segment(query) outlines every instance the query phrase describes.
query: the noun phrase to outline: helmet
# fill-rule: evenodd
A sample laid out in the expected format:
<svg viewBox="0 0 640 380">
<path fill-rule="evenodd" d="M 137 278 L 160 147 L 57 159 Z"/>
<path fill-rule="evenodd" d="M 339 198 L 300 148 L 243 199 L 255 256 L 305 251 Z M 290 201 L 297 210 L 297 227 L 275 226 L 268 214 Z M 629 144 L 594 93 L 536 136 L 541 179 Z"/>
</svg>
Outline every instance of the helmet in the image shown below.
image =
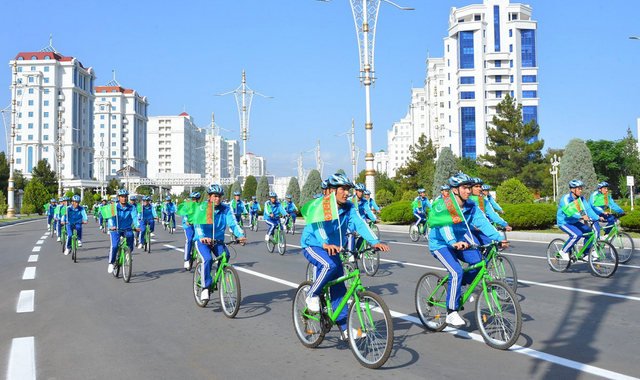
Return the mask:
<svg viewBox="0 0 640 380">
<path fill-rule="evenodd" d="M 483 184 L 482 186 L 482 190 L 490 190 L 491 188 L 491 186 L 487 184 Z"/>
<path fill-rule="evenodd" d="M 579 179 L 575 179 L 569 182 L 569 188 L 572 189 L 570 188 L 584 187 L 584 183 L 580 180 Z"/>
<path fill-rule="evenodd" d="M 57 202 L 56 199 L 52 198 L 51 200 L 50 198 L 50 203 L 56 203 Z"/>
<path fill-rule="evenodd" d="M 74 196 L 70 199 L 75 202 L 80 202 L 81 199 L 79 195 L 75 194 L 77 195 L 72 195 Z"/>
<path fill-rule="evenodd" d="M 271 198 L 277 198 L 277 194 L 274 192 L 269 192 L 268 196 Z"/>
<path fill-rule="evenodd" d="M 440 188 L 441 191 L 446 191 L 450 190 L 450 186 L 447 184 L 443 185 Z"/>
<path fill-rule="evenodd" d="M 355 184 L 354 189 L 357 191 L 364 191 L 366 189 L 365 184 L 360 183 L 356 183 L 358 184 Z"/>
<path fill-rule="evenodd" d="M 137 201 L 137 197 L 136 195 L 132 195 L 128 198 L 132 201 Z"/>
<path fill-rule="evenodd" d="M 62 199 L 62 201 L 68 201 L 71 199 L 67 196 L 63 196 Z"/>
<path fill-rule="evenodd" d="M 194 192 L 190 193 L 190 198 L 195 199 L 199 199 L 201 198 L 201 194 L 198 192 Z"/>
<path fill-rule="evenodd" d="M 368 190 L 364 190 L 363 194 L 366 195 L 370 195 L 371 193 L 372 192 Z"/>
<path fill-rule="evenodd" d="M 461 172 L 460 172 L 448 178 L 448 182 L 451 188 L 456 188 L 463 185 L 468 185 L 473 183 L 473 180 L 467 175 Z"/>
<path fill-rule="evenodd" d="M 149 196 L 143 196 L 142 199 L 142 201 L 151 201 L 151 197 Z"/>
<path fill-rule="evenodd" d="M 423 188 L 419 188 L 418 190 L 417 188 L 417 193 L 422 193 L 427 191 Z"/>
<path fill-rule="evenodd" d="M 64 197 L 60 197 L 58 200 L 58 202 L 60 202 L 64 201 Z"/>
<path fill-rule="evenodd" d="M 325 190 L 326 189 L 328 188 L 328 184 L 326 180 L 322 180 L 321 185 L 321 189 Z"/>
<path fill-rule="evenodd" d="M 240 191 L 237 191 L 233 192 L 233 195 L 236 196 L 240 196 L 241 194 L 241 192 Z"/>
<path fill-rule="evenodd" d="M 169 195 L 165 197 L 165 201 L 171 201 L 171 195 L 170 197 Z"/>
<path fill-rule="evenodd" d="M 214 194 L 220 195 L 220 196 L 224 195 L 224 190 L 221 185 L 215 184 L 213 184 L 208 187 L 207 192 L 209 195 Z"/>
<path fill-rule="evenodd" d="M 128 196 L 129 194 L 129 192 L 125 189 L 119 189 L 117 193 L 118 196 Z"/>
<path fill-rule="evenodd" d="M 609 183 L 605 181 L 602 182 L 597 185 L 598 189 L 600 189 L 604 187 L 609 187 Z"/>
<path fill-rule="evenodd" d="M 287 194 L 285 198 L 288 199 L 292 199 L 292 196 L 289 194 Z"/>
<path fill-rule="evenodd" d="M 252 196 L 251 198 L 252 200 L 256 200 L 258 198 L 256 196 Z"/>
<path fill-rule="evenodd" d="M 314 194 L 313 197 L 313 199 L 317 199 L 323 197 L 323 195 L 321 194 Z"/>
<path fill-rule="evenodd" d="M 354 187 L 354 185 L 351 181 L 346 175 L 338 173 L 336 173 L 327 179 L 327 184 L 328 188 L 335 188 L 344 186 L 351 187 L 349 188 Z M 364 190 L 364 185 L 360 184 L 358 184 L 362 186 L 361 190 Z"/>
<path fill-rule="evenodd" d="M 482 185 L 484 184 L 483 180 L 477 177 L 473 177 L 472 179 L 473 183 L 473 185 Z"/>
</svg>

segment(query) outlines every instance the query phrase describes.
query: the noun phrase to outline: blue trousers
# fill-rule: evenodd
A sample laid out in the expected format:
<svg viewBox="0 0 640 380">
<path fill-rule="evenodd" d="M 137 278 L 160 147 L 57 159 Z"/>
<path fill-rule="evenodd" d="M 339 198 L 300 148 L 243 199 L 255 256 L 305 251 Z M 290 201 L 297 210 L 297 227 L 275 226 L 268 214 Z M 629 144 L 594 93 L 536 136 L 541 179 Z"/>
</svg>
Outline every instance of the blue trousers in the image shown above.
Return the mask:
<svg viewBox="0 0 640 380">
<path fill-rule="evenodd" d="M 614 215 L 610 214 L 609 215 L 605 217 L 606 222 L 607 226 L 611 226 L 603 229 L 604 233 L 607 234 L 610 232 L 614 225 L 616 221 L 616 217 Z"/>
<path fill-rule="evenodd" d="M 77 230 L 77 236 L 78 240 L 82 240 L 82 222 L 73 224 L 69 223 L 66 223 L 65 225 L 67 233 L 67 237 L 66 246 L 69 249 L 71 249 L 71 242 L 72 230 L 75 229 Z"/>
<path fill-rule="evenodd" d="M 175 228 L 176 226 L 175 217 L 175 213 L 163 213 L 163 220 L 167 222 L 167 223 L 171 222 L 172 223 L 172 227 Z"/>
<path fill-rule="evenodd" d="M 194 226 L 192 225 L 187 225 L 184 229 L 185 236 L 184 257 L 184 261 L 188 261 L 192 253 L 194 242 L 193 238 L 195 233 Z"/>
<path fill-rule="evenodd" d="M 201 286 L 204 288 L 209 288 L 212 283 L 212 279 L 211 272 L 213 260 L 212 253 L 217 258 L 221 254 L 225 254 L 228 260 L 229 258 L 229 253 L 226 247 L 222 244 L 215 244 L 213 247 L 213 253 L 210 246 L 202 243 L 198 239 L 196 242 L 198 251 L 203 260 L 201 271 L 201 273 L 204 273 L 204 276 L 201 276 L 202 281 Z"/>
<path fill-rule="evenodd" d="M 426 216 L 424 213 L 420 212 L 414 212 L 414 217 L 415 215 L 416 219 L 415 225 L 418 226 L 422 223 L 426 222 Z"/>
<path fill-rule="evenodd" d="M 60 219 L 55 219 L 55 227 L 58 238 L 59 237 L 61 236 L 61 224 Z"/>
<path fill-rule="evenodd" d="M 297 216 L 296 212 L 292 212 L 288 214 L 292 219 L 293 224 L 295 224 Z"/>
<path fill-rule="evenodd" d="M 134 236 L 132 230 L 127 230 L 123 231 L 109 231 L 111 243 L 109 254 L 109 263 L 111 264 L 115 263 L 119 239 L 123 235 L 126 239 L 127 244 L 133 253 L 134 245 Z"/>
<path fill-rule="evenodd" d="M 140 239 L 139 240 L 142 245 L 146 244 L 145 237 L 146 229 L 146 225 L 148 222 L 151 233 L 152 232 L 154 232 L 155 224 L 155 220 L 152 218 L 147 220 L 143 220 L 141 223 Z"/>
<path fill-rule="evenodd" d="M 461 289 L 462 285 L 470 284 L 475 278 L 478 272 L 478 269 L 472 271 L 464 272 L 458 260 L 462 260 L 470 265 L 476 264 L 482 260 L 480 252 L 476 249 L 472 249 L 460 251 L 449 247 L 445 247 L 431 252 L 434 257 L 442 263 L 450 274 L 450 278 L 447 289 L 447 309 L 452 310 L 457 310 L 459 306 L 459 302 L 461 295 Z"/>
<path fill-rule="evenodd" d="M 308 247 L 303 250 L 306 259 L 315 266 L 315 280 L 310 289 L 308 295 L 311 296 L 318 296 L 322 294 L 324 286 L 329 282 L 343 276 L 344 273 L 340 255 L 338 254 L 330 256 L 327 251 L 320 247 Z M 346 287 L 344 281 L 331 287 L 330 292 L 331 304 L 334 311 L 337 308 L 346 294 Z M 346 325 L 348 312 L 346 306 L 341 312 L 336 321 L 342 330 L 346 329 Z"/>
<path fill-rule="evenodd" d="M 275 229 L 275 225 L 280 224 L 280 219 L 278 218 L 273 219 L 268 217 L 263 220 L 267 223 L 268 227 L 269 225 L 268 235 L 271 236 L 273 235 Z M 281 226 L 280 226 L 281 228 L 283 227 Z"/>
<path fill-rule="evenodd" d="M 576 243 L 582 238 L 586 239 L 584 236 L 585 233 L 591 232 L 591 228 L 585 224 L 578 222 L 580 223 L 559 225 L 558 228 L 569 235 L 569 237 L 563 246 L 562 251 L 566 253 L 569 253 Z M 599 235 L 600 227 L 598 223 L 595 223 L 594 225 Z M 585 252 L 588 252 L 590 246 L 586 248 Z"/>
<path fill-rule="evenodd" d="M 51 224 L 52 219 L 53 221 L 54 216 L 52 215 L 48 215 L 47 218 L 47 223 L 48 225 Z"/>
</svg>

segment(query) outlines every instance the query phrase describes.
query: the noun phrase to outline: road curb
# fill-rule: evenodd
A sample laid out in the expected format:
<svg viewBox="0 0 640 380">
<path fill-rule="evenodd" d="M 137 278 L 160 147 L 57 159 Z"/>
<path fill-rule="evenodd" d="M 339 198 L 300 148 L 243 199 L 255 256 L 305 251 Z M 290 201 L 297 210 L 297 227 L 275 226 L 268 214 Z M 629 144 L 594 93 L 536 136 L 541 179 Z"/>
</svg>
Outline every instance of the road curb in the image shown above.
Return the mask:
<svg viewBox="0 0 640 380">
<path fill-rule="evenodd" d="M 33 221 L 41 220 L 46 218 L 47 217 L 43 216 L 42 217 L 26 219 L 20 219 L 11 221 L 3 222 L 0 221 L 0 227 L 4 227 L 13 225 L 25 223 Z"/>
</svg>

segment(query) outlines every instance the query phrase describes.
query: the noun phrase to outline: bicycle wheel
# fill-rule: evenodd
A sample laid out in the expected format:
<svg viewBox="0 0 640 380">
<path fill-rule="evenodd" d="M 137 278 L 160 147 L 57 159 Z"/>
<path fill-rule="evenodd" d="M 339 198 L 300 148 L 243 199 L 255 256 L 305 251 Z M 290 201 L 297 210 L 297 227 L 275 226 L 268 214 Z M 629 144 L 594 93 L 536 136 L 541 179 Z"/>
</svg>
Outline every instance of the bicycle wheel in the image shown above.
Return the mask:
<svg viewBox="0 0 640 380">
<path fill-rule="evenodd" d="M 194 299 L 197 306 L 204 308 L 207 304 L 209 300 L 202 300 L 201 298 L 202 288 L 200 284 L 202 283 L 202 263 L 200 260 L 196 260 L 193 275 L 193 283 L 192 281 L 193 289 Z"/>
<path fill-rule="evenodd" d="M 355 266 L 354 263 L 350 262 L 342 262 L 344 276 L 350 273 L 355 270 Z M 353 281 L 353 279 L 348 279 L 350 280 L 345 280 L 344 283 L 345 287 L 348 289 L 350 288 Z"/>
<path fill-rule="evenodd" d="M 286 251 L 286 240 L 285 233 L 283 233 L 283 231 L 279 229 L 280 230 L 276 230 L 278 244 L 277 245 L 279 254 L 283 256 Z"/>
<path fill-rule="evenodd" d="M 132 249 L 128 248 L 122 253 L 124 255 L 123 260 L 123 279 L 126 284 L 130 281 L 132 272 L 132 257 L 131 250 Z"/>
<path fill-rule="evenodd" d="M 292 223 L 291 230 L 291 234 L 294 235 L 295 235 L 296 229 L 295 223 Z"/>
<path fill-rule="evenodd" d="M 633 254 L 634 248 L 634 244 L 633 240 L 630 235 L 624 232 L 619 232 L 610 242 L 615 248 L 618 254 L 619 263 L 627 263 L 631 258 Z"/>
<path fill-rule="evenodd" d="M 389 310 L 381 297 L 374 293 L 367 291 L 358 294 L 359 302 L 354 302 L 349 311 L 347 324 L 348 330 L 349 342 L 353 353 L 359 363 L 365 367 L 372 369 L 378 368 L 385 364 L 391 352 L 394 334 L 393 331 L 393 324 Z"/>
<path fill-rule="evenodd" d="M 565 260 L 561 258 L 560 252 L 565 242 L 563 239 L 556 238 L 552 240 L 549 244 L 546 251 L 548 265 L 549 265 L 552 271 L 559 272 L 565 272 L 569 267 L 571 263 L 570 259 Z"/>
<path fill-rule="evenodd" d="M 616 271 L 618 266 L 619 260 L 617 251 L 611 243 L 604 241 L 599 241 L 595 243 L 589 256 L 589 265 L 592 273 L 599 277 L 608 278 L 612 276 Z"/>
<path fill-rule="evenodd" d="M 370 228 L 374 234 L 378 239 L 381 239 L 381 237 L 379 229 L 377 225 L 378 224 L 372 224 L 371 223 Z"/>
<path fill-rule="evenodd" d="M 485 284 L 487 291 L 482 293 L 478 298 L 476 305 L 476 318 L 482 336 L 486 344 L 493 348 L 505 350 L 513 345 L 519 337 L 522 325 L 522 314 L 520 306 L 515 294 L 508 286 L 501 282 L 492 281 Z"/>
<path fill-rule="evenodd" d="M 228 265 L 223 269 L 223 274 L 218 285 L 220 301 L 222 306 L 222 310 L 225 316 L 229 318 L 234 318 L 238 312 L 241 300 L 241 287 L 239 278 L 236 270 L 232 266 Z"/>
<path fill-rule="evenodd" d="M 446 326 L 446 317 L 447 313 L 446 306 L 446 284 L 439 285 L 442 279 L 441 275 L 431 272 L 423 275 L 418 282 L 415 291 L 415 301 L 417 313 L 422 323 L 428 330 L 438 332 L 443 330 Z"/>
<path fill-rule="evenodd" d="M 77 248 L 76 244 L 78 243 L 72 243 L 72 248 L 71 252 L 72 256 L 72 259 L 74 263 L 77 263 Z"/>
<path fill-rule="evenodd" d="M 276 244 L 274 241 L 275 237 L 275 235 L 277 232 L 276 230 L 273 237 L 272 235 L 269 239 L 269 240 L 266 241 L 267 250 L 271 253 L 273 253 L 275 248 Z"/>
<path fill-rule="evenodd" d="M 409 232 L 409 236 L 411 240 L 411 241 L 416 242 L 420 239 L 420 236 L 418 227 L 414 225 L 410 225 Z"/>
<path fill-rule="evenodd" d="M 489 274 L 493 280 L 497 281 L 501 281 L 508 285 L 512 289 L 515 294 L 518 286 L 517 279 L 517 274 L 516 269 L 514 265 L 510 259 L 502 255 L 496 254 L 491 261 L 488 262 L 486 267 Z"/>
<path fill-rule="evenodd" d="M 374 276 L 377 272 L 379 268 L 380 255 L 378 251 L 365 251 L 361 258 L 361 262 L 363 266 L 365 273 L 369 276 Z"/>
<path fill-rule="evenodd" d="M 307 294 L 312 284 L 310 281 L 302 282 L 297 289 L 292 305 L 292 316 L 294 329 L 298 338 L 305 347 L 313 348 L 318 346 L 323 341 L 325 334 L 322 324 L 320 314 L 314 314 L 312 319 L 309 312 L 307 312 L 306 301 Z"/>
<path fill-rule="evenodd" d="M 308 281 L 312 282 L 315 281 L 315 267 L 310 261 L 307 265 L 306 270 L 305 280 Z"/>
<path fill-rule="evenodd" d="M 114 268 L 112 273 L 115 278 L 118 278 L 119 276 L 120 271 L 119 256 L 118 256 L 114 264 Z"/>
</svg>

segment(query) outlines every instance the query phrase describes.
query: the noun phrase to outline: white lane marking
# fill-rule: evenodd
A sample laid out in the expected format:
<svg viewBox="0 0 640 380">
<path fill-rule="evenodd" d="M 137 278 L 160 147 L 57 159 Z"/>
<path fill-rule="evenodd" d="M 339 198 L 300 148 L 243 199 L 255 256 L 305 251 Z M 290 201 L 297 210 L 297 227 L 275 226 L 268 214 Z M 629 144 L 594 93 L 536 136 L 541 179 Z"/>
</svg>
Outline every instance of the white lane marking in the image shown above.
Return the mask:
<svg viewBox="0 0 640 380">
<path fill-rule="evenodd" d="M 21 337 L 12 339 L 7 372 L 7 380 L 25 380 L 36 379 L 35 356 L 34 337 Z"/>
<path fill-rule="evenodd" d="M 35 246 L 32 250 L 32 252 L 38 252 L 40 251 L 42 247 L 40 246 Z"/>
<path fill-rule="evenodd" d="M 241 267 L 235 266 L 234 267 L 236 270 L 250 274 L 259 277 L 278 283 L 294 288 L 297 288 L 299 284 L 298 284 L 288 281 L 271 276 Z"/>
<path fill-rule="evenodd" d="M 20 292 L 17 304 L 16 313 L 22 313 L 33 312 L 34 308 L 35 290 L 24 290 Z"/>
<path fill-rule="evenodd" d="M 22 279 L 25 280 L 31 280 L 35 279 L 36 271 L 36 267 L 26 267 L 24 271 Z"/>
<path fill-rule="evenodd" d="M 28 259 L 28 262 L 37 262 L 39 257 L 39 255 L 30 255 Z"/>
<path fill-rule="evenodd" d="M 36 243 L 36 245 L 42 245 L 44 242 L 44 240 L 38 240 Z"/>
<path fill-rule="evenodd" d="M 44 235 L 40 238 L 44 240 L 48 237 L 48 235 Z"/>
<path fill-rule="evenodd" d="M 403 242 L 399 242 L 395 241 L 397 242 L 389 242 L 389 244 L 398 244 L 403 245 L 416 246 L 421 247 L 428 248 L 428 245 L 424 244 L 410 243 Z"/>
<path fill-rule="evenodd" d="M 15 223 L 7 226 L 4 226 L 0 227 L 0 229 L 4 229 L 15 226 L 25 224 L 32 223 L 40 221 L 41 220 L 34 220 L 32 221 L 28 221 Z"/>
</svg>

